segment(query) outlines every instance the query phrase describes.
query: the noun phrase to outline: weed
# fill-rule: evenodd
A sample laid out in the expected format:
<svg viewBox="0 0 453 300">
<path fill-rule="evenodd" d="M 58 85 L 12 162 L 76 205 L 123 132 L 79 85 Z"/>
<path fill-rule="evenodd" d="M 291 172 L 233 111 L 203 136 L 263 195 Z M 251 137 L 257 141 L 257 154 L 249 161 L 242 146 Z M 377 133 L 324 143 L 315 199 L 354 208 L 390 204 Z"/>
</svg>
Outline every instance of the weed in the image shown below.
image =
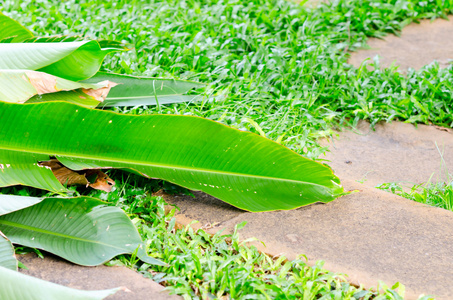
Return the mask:
<svg viewBox="0 0 453 300">
<path fill-rule="evenodd" d="M 412 186 L 408 192 L 402 185 L 395 183 L 386 183 L 378 186 L 379 189 L 391 192 L 395 194 L 414 201 L 426 204 L 431 206 L 438 207 L 452 211 L 453 211 L 453 181 L 448 183 L 428 183 L 422 186 L 421 184 Z"/>
</svg>

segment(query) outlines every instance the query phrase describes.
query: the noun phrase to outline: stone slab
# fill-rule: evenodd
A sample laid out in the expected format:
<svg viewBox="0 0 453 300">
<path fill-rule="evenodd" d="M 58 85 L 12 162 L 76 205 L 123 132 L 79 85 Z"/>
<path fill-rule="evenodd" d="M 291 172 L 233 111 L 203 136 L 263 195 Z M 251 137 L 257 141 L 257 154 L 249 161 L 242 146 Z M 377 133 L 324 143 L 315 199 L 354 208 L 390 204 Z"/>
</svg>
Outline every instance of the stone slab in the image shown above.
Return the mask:
<svg viewBox="0 0 453 300">
<path fill-rule="evenodd" d="M 441 67 L 446 67 L 450 64 L 449 61 L 453 59 L 453 21 L 453 16 L 449 16 L 449 20 L 437 19 L 433 21 L 429 20 L 422 20 L 419 24 L 415 23 L 410 24 L 403 29 L 400 37 L 393 35 L 389 35 L 382 39 L 372 38 L 368 40 L 367 44 L 370 48 L 360 50 L 351 54 L 349 63 L 358 68 L 366 58 L 372 58 L 367 64 L 372 64 L 374 56 L 379 55 L 380 59 L 380 63 L 382 67 L 388 67 L 393 63 L 399 66 L 399 70 L 404 73 L 410 68 L 418 69 L 435 61 L 437 61 Z"/>
<path fill-rule="evenodd" d="M 453 171 L 453 134 L 450 129 L 434 126 L 419 125 L 416 127 L 411 124 L 396 122 L 376 125 L 373 131 L 369 123 L 361 121 L 355 129 L 346 129 L 336 138 L 321 141 L 321 145 L 329 147 L 330 151 L 320 158 L 327 159 L 328 163 L 339 177 L 358 181 L 372 187 L 383 183 L 396 182 L 411 186 L 428 182 L 431 177 L 431 182 L 448 181 L 448 170 Z"/>
<path fill-rule="evenodd" d="M 126 287 L 130 292 L 120 291 L 106 298 L 109 300 L 175 300 L 182 299 L 182 297 L 171 295 L 166 291 L 163 291 L 164 287 L 153 281 L 125 267 L 109 267 L 105 266 L 87 267 L 72 264 L 52 255 L 47 254 L 44 259 L 39 258 L 35 253 L 18 256 L 18 259 L 30 269 L 26 270 L 22 269 L 19 272 L 48 281 L 76 289 L 93 290 L 98 290 L 109 289 L 117 287 Z"/>
<path fill-rule="evenodd" d="M 425 180 L 435 166 L 430 164 L 424 165 L 422 161 L 434 153 L 432 146 L 435 142 L 445 145 L 445 159 L 452 150 L 451 133 L 429 126 L 419 126 L 417 130 L 411 125 L 394 122 L 390 124 L 379 125 L 374 132 L 367 131 L 363 123 L 359 127 L 363 134 L 354 136 L 349 132 L 340 133 L 339 143 L 344 146 L 331 149 L 331 162 L 345 177 L 340 177 L 346 189 L 359 191 L 326 204 L 315 204 L 294 210 L 259 213 L 248 213 L 228 206 L 215 198 L 196 192 L 196 198 L 166 196 L 166 200 L 182 208 L 176 220 L 184 226 L 197 219 L 212 234 L 221 229 L 232 230 L 236 224 L 247 220 L 247 225 L 241 231 L 242 239 L 255 237 L 266 244 L 255 243 L 259 249 L 271 255 L 283 254 L 291 260 L 304 253 L 312 265 L 318 260 L 324 260 L 327 270 L 348 274 L 350 282 L 374 288 L 380 280 L 390 285 L 398 281 L 406 286 L 407 299 L 415 299 L 421 294 L 437 295 L 437 299 L 451 299 L 453 288 L 449 280 L 453 277 L 453 213 L 445 210 L 424 205 L 373 188 L 374 183 L 404 180 L 412 181 Z M 347 147 L 357 150 L 368 145 L 370 152 L 344 157 Z M 375 173 L 369 173 L 368 180 L 363 183 L 358 182 L 371 164 Z M 405 154 L 405 159 L 397 158 L 392 162 L 393 156 L 407 148 L 413 152 Z M 364 163 L 366 157 L 373 156 L 373 153 L 381 153 L 378 159 Z M 368 136 L 362 145 L 355 145 L 355 138 L 359 139 Z M 433 161 L 437 167 L 439 160 L 439 154 Z M 351 160 L 352 164 L 345 164 L 345 159 Z M 400 148 L 390 149 L 394 143 Z M 351 165 L 358 169 L 351 170 Z"/>
</svg>

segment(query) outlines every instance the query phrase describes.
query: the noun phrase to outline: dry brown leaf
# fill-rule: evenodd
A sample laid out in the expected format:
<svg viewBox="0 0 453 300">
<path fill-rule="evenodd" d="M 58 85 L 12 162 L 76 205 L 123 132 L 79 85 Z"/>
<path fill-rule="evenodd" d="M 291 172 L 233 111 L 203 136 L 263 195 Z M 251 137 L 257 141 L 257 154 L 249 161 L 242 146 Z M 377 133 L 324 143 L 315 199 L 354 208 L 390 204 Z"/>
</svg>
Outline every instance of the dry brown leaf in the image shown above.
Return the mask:
<svg viewBox="0 0 453 300">
<path fill-rule="evenodd" d="M 112 188 L 115 183 L 107 174 L 98 169 L 91 169 L 79 171 L 74 171 L 64 166 L 56 159 L 52 159 L 49 161 L 45 161 L 38 163 L 42 166 L 49 167 L 57 179 L 61 184 L 69 186 L 74 185 L 80 185 L 89 186 L 95 189 L 110 192 Z M 95 182 L 91 183 L 87 178 L 93 177 L 91 176 L 96 176 Z"/>
<path fill-rule="evenodd" d="M 117 85 L 118 84 L 107 80 L 99 83 L 100 84 L 104 85 L 104 87 L 103 88 L 95 89 L 82 89 L 82 92 L 88 95 L 101 102 L 105 100 L 111 88 Z"/>
<path fill-rule="evenodd" d="M 115 184 L 115 181 L 110 178 L 109 176 L 98 169 L 88 169 L 90 170 L 86 170 L 86 172 L 85 176 L 89 177 L 95 174 L 96 178 L 94 183 L 89 183 L 88 185 L 93 188 L 99 190 L 105 191 L 106 192 L 110 192 L 112 188 Z"/>
<path fill-rule="evenodd" d="M 57 88 L 57 77 L 54 76 L 46 73 L 41 72 L 29 71 L 25 72 L 25 73 L 28 78 L 29 81 L 33 86 L 36 90 L 38 94 L 42 94 L 51 93 L 59 91 Z M 26 80 L 28 79 L 24 78 L 22 79 Z"/>
<path fill-rule="evenodd" d="M 57 77 L 46 73 L 34 71 L 25 71 L 25 75 L 21 77 L 27 81 L 29 81 L 36 90 L 36 93 L 40 95 L 62 91 L 62 89 L 57 87 Z M 98 86 L 102 86 L 97 89 L 87 88 L 89 89 L 81 88 L 82 92 L 98 101 L 104 101 L 109 93 L 111 88 L 117 85 L 116 83 L 107 80 L 100 82 L 99 81 Z M 64 90 L 68 89 L 63 89 Z"/>
<path fill-rule="evenodd" d="M 449 132 L 453 131 L 449 128 L 438 126 L 433 126 L 438 130 L 447 132 L 451 133 Z"/>
</svg>

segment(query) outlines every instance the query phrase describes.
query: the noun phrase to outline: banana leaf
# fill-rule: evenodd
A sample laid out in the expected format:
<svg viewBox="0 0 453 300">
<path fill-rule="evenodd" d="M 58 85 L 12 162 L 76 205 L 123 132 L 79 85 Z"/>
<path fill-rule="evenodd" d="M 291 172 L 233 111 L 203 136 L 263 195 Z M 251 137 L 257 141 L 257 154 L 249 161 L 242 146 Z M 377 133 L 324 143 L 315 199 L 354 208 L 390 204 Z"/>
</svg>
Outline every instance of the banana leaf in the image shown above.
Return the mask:
<svg viewBox="0 0 453 300">
<path fill-rule="evenodd" d="M 25 102 L 27 103 L 34 103 L 54 101 L 63 101 L 90 107 L 132 106 L 141 105 L 151 105 L 184 102 L 192 101 L 196 99 L 197 95 L 182 95 L 193 89 L 204 87 L 205 85 L 200 83 L 189 81 L 159 78 L 139 77 L 102 72 L 98 72 L 97 74 L 88 80 L 75 83 L 82 85 L 95 85 L 91 88 L 96 88 L 96 85 L 109 82 L 114 84 L 109 85 L 110 89 L 104 100 L 95 98 L 88 94 L 81 88 L 68 91 L 63 91 L 45 94 L 35 95 Z M 2 84 L 0 74 L 0 87 Z M 20 97 L 19 96 L 12 94 L 16 97 Z M 16 101 L 7 101 L 10 102 L 18 102 Z"/>
<path fill-rule="evenodd" d="M 3 170 L 15 176 L 9 177 L 1 173 L 3 186 L 17 183 L 43 188 L 50 175 L 36 171 L 34 163 L 55 156 L 67 167 L 74 170 L 89 168 L 121 168 L 130 169 L 152 178 L 159 178 L 195 190 L 201 190 L 241 209 L 252 211 L 288 210 L 316 202 L 328 202 L 344 194 L 339 180 L 327 166 L 303 157 L 279 144 L 249 132 L 243 132 L 203 118 L 174 115 L 122 115 L 108 111 L 92 110 L 68 103 L 50 102 L 39 104 L 19 104 L 0 103 L 0 163 L 11 165 Z M 48 184 L 47 189 L 54 190 L 56 185 Z M 23 164 L 16 163 L 24 160 Z"/>
<path fill-rule="evenodd" d="M 140 77 L 124 75 L 102 72 L 98 72 L 96 75 L 83 82 L 94 83 L 108 81 L 114 82 L 118 85 L 112 87 L 105 100 L 99 104 L 100 107 L 121 106 L 151 105 L 184 102 L 192 101 L 197 96 L 192 96 L 182 95 L 193 89 L 204 87 L 205 85 L 200 83 L 189 81 L 169 79 L 160 78 Z"/>
<path fill-rule="evenodd" d="M 19 103 L 23 103 L 37 95 L 43 97 L 47 94 L 51 97 L 56 97 L 56 92 L 63 91 L 71 91 L 71 97 L 66 97 L 68 101 L 84 104 L 88 106 L 97 105 L 105 99 L 110 89 L 110 88 L 116 84 L 108 81 L 93 83 L 81 83 L 68 80 L 41 72 L 26 70 L 0 70 L 0 101 Z M 67 100 L 60 96 L 56 99 L 63 100 Z"/>
<path fill-rule="evenodd" d="M 126 214 L 119 207 L 109 206 L 105 202 L 89 197 L 79 197 L 77 198 L 47 198 L 32 206 L 7 214 L 0 216 L 0 231 L 10 239 L 12 243 L 42 249 L 62 257 L 74 263 L 87 266 L 92 266 L 101 264 L 120 254 L 127 253 L 136 253 L 141 260 L 150 264 L 164 265 L 166 264 L 147 255 L 139 234 L 137 230 Z"/>
<path fill-rule="evenodd" d="M 1 13 L 0 14 L 0 41 L 5 39 L 10 38 L 10 42 L 16 42 L 14 43 L 21 42 L 29 38 L 33 37 L 33 34 L 27 29 L 14 20 L 8 17 Z"/>
<path fill-rule="evenodd" d="M 74 289 L 59 285 L 26 275 L 19 272 L 10 270 L 1 266 L 0 267 L 0 299 L 17 300 L 59 300 L 63 299 L 78 300 L 98 300 L 103 299 L 123 288 L 118 288 L 106 290 L 88 291 Z"/>
<path fill-rule="evenodd" d="M 106 43 L 107 47 L 102 48 L 98 41 L 76 41 L 74 42 L 36 43 L 6 43 L 0 44 L 0 69 L 14 69 L 31 70 L 43 72 L 66 79 L 74 81 L 78 81 L 88 79 L 97 73 L 106 55 L 112 52 L 126 50 L 122 44 Z"/>
<path fill-rule="evenodd" d="M 15 270 L 16 271 L 18 266 L 18 262 L 15 257 L 14 249 L 11 243 L 1 231 L 0 232 L 0 267 L 3 267 L 11 270 Z"/>
<path fill-rule="evenodd" d="M 21 196 L 11 195 L 0 195 L 0 216 L 6 214 L 23 209 L 27 207 L 32 206 L 42 201 L 43 199 L 44 198 L 34 197 Z"/>
</svg>

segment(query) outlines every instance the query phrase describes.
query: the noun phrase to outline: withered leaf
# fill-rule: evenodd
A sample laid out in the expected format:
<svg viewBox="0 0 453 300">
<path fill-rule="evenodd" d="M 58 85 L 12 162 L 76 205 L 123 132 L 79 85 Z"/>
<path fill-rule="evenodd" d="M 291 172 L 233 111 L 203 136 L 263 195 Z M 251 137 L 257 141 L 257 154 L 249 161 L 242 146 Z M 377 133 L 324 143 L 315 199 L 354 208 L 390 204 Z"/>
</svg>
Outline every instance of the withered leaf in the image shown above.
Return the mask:
<svg viewBox="0 0 453 300">
<path fill-rule="evenodd" d="M 26 70 L 21 77 L 25 81 L 31 85 L 30 89 L 26 95 L 25 95 L 17 102 L 22 103 L 28 100 L 35 95 L 40 95 L 51 94 L 62 91 L 72 91 L 80 89 L 84 96 L 88 96 L 95 100 L 100 102 L 104 101 L 109 93 L 111 88 L 117 85 L 116 83 L 106 80 L 98 83 L 85 83 L 75 82 L 51 75 L 43 72 Z"/>
<path fill-rule="evenodd" d="M 42 166 L 49 167 L 57 179 L 61 184 L 69 186 L 74 185 L 83 185 L 87 187 L 89 186 L 95 189 L 110 192 L 115 183 L 107 174 L 98 169 L 90 169 L 79 171 L 75 171 L 68 168 L 64 166 L 56 159 L 52 159 L 49 161 L 43 161 L 39 163 Z M 89 182 L 88 178 L 94 178 L 93 182 Z"/>
<path fill-rule="evenodd" d="M 104 101 L 109 93 L 111 88 L 117 85 L 116 83 L 107 80 L 99 83 L 100 85 L 104 85 L 104 87 L 96 89 L 82 89 L 82 92 L 90 96 L 99 101 Z"/>
</svg>

